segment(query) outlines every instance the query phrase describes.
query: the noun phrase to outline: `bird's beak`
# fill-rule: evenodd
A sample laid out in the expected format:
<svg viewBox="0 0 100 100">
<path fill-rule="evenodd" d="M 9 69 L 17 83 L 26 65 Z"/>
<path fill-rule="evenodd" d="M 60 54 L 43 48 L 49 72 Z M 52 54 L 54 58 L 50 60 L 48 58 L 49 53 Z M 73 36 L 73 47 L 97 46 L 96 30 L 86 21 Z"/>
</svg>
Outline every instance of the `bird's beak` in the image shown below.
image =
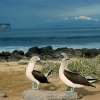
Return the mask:
<svg viewBox="0 0 100 100">
<path fill-rule="evenodd" d="M 69 56 L 67 54 L 65 57 L 61 54 L 59 54 L 58 57 L 61 58 L 66 58 L 64 59 L 69 60 Z"/>
<path fill-rule="evenodd" d="M 65 59 L 68 60 L 70 59 Z"/>
<path fill-rule="evenodd" d="M 44 63 L 40 60 L 35 61 L 40 64 L 42 64 Z"/>
<path fill-rule="evenodd" d="M 59 53 L 58 58 L 64 58 L 64 56 L 60 54 Z"/>
<path fill-rule="evenodd" d="M 66 58 L 66 60 L 69 60 L 69 58 Z"/>
</svg>

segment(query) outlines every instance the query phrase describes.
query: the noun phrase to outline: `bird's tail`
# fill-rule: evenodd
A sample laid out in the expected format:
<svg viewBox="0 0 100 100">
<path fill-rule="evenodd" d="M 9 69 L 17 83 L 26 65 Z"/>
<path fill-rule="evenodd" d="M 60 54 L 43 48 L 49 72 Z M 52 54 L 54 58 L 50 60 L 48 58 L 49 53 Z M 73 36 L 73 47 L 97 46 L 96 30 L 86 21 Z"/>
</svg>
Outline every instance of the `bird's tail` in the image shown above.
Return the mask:
<svg viewBox="0 0 100 100">
<path fill-rule="evenodd" d="M 87 78 L 88 82 L 92 83 L 96 83 L 96 82 L 100 81 L 100 80 L 96 79 L 88 79 Z"/>
<path fill-rule="evenodd" d="M 91 86 L 96 88 L 95 83 L 97 83 L 99 80 L 100 82 L 100 80 L 96 79 L 87 79 L 90 84 L 91 82 Z"/>
<path fill-rule="evenodd" d="M 51 73 L 53 71 L 54 67 L 52 69 L 48 71 L 45 75 L 45 77 L 48 77 Z"/>
</svg>

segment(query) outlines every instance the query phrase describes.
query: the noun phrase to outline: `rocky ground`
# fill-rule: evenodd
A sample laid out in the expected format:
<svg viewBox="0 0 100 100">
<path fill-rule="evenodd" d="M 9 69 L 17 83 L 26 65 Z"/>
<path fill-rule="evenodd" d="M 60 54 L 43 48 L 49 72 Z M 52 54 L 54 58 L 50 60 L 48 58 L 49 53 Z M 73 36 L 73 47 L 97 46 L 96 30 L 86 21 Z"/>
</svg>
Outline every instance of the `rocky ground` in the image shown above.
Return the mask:
<svg viewBox="0 0 100 100">
<path fill-rule="evenodd" d="M 9 97 L 4 98 L 0 98 L 0 100 L 23 100 L 22 96 L 22 92 L 27 89 L 31 88 L 31 82 L 26 78 L 25 73 L 25 69 L 27 65 L 28 61 L 29 60 L 23 60 L 25 61 L 13 62 L 5 62 L 0 63 L 0 91 L 4 92 Z M 96 88 L 91 87 L 87 87 L 87 86 L 82 89 L 75 89 L 75 93 L 76 92 L 83 94 L 83 98 L 79 100 L 100 100 L 100 83 L 97 83 L 96 86 Z M 59 78 L 58 76 L 51 76 L 50 78 L 49 76 L 49 81 L 52 83 L 48 85 L 49 84 L 40 84 L 39 89 L 43 89 L 49 91 L 66 91 L 67 87 Z M 36 65 L 36 69 L 40 70 L 41 69 L 40 65 Z"/>
</svg>

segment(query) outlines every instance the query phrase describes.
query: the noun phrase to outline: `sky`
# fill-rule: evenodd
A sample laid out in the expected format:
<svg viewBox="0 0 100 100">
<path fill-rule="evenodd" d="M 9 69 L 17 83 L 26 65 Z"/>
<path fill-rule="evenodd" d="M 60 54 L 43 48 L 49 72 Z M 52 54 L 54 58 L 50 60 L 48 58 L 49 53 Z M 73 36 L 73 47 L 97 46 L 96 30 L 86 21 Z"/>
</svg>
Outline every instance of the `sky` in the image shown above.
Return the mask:
<svg viewBox="0 0 100 100">
<path fill-rule="evenodd" d="M 54 27 L 61 27 L 78 26 L 100 26 L 100 0 L 0 0 L 0 23 L 10 23 L 11 27 L 14 28 L 37 28 Z"/>
</svg>

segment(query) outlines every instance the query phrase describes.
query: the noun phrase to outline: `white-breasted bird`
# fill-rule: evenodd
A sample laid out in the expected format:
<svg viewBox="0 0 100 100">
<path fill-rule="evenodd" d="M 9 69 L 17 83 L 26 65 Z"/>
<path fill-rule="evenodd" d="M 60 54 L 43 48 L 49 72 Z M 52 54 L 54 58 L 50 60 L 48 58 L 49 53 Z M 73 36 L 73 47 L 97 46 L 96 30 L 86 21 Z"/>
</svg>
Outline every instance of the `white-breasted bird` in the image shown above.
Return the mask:
<svg viewBox="0 0 100 100">
<path fill-rule="evenodd" d="M 32 88 L 33 90 L 37 90 L 40 83 L 51 83 L 47 81 L 49 80 L 46 78 L 50 75 L 53 70 L 53 68 L 50 70 L 45 74 L 44 74 L 37 70 L 34 70 L 35 66 L 36 61 L 37 62 L 40 62 L 40 58 L 37 56 L 33 56 L 30 60 L 26 69 L 26 75 L 28 79 L 32 82 Z M 35 89 L 34 84 L 37 84 L 37 86 Z"/>
<path fill-rule="evenodd" d="M 68 62 L 69 58 L 67 54 L 63 53 L 62 52 L 60 56 L 63 57 L 59 70 L 59 76 L 62 81 L 63 82 L 69 87 L 71 87 L 71 90 L 66 92 L 69 94 L 72 94 L 70 93 L 74 92 L 74 88 L 81 88 L 85 86 L 90 86 L 95 87 L 93 83 L 95 83 L 99 81 L 98 79 L 87 79 L 79 74 L 80 73 L 71 72 L 73 71 L 67 70 L 69 69 L 64 67 L 68 66 Z"/>
</svg>

